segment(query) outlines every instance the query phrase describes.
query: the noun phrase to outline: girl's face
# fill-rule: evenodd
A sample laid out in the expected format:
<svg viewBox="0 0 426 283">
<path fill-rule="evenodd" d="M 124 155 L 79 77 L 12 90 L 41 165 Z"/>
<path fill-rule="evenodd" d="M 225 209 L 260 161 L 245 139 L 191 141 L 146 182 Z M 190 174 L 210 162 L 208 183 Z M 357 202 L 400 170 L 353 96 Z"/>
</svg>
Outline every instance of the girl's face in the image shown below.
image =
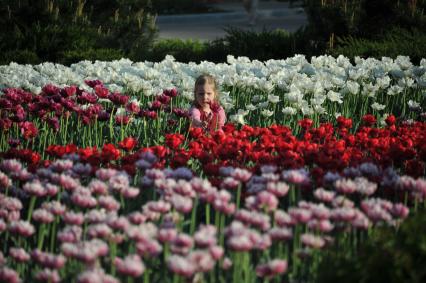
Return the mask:
<svg viewBox="0 0 426 283">
<path fill-rule="evenodd" d="M 197 103 L 203 108 L 205 108 L 209 106 L 215 99 L 215 94 L 214 85 L 206 83 L 207 84 L 196 86 L 195 93 L 195 98 Z"/>
</svg>

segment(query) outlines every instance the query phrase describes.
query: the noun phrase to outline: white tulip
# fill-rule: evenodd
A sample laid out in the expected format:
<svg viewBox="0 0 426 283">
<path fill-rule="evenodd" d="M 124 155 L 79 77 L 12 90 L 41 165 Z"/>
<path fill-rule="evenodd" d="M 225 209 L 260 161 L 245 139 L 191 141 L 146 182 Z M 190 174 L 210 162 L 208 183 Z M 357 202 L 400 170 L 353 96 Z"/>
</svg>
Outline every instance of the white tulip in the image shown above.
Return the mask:
<svg viewBox="0 0 426 283">
<path fill-rule="evenodd" d="M 235 123 L 243 125 L 246 124 L 244 118 L 244 116 L 242 115 L 235 114 L 230 116 L 230 121 Z"/>
<path fill-rule="evenodd" d="M 274 112 L 267 109 L 265 109 L 261 111 L 262 116 L 267 117 L 271 117 L 274 113 Z"/>
<path fill-rule="evenodd" d="M 258 104 L 258 108 L 265 109 L 269 106 L 269 102 L 267 100 L 266 102 L 262 102 Z"/>
<path fill-rule="evenodd" d="M 279 96 L 274 95 L 270 94 L 269 96 L 268 94 L 268 101 L 274 104 L 278 103 L 280 101 Z"/>
<path fill-rule="evenodd" d="M 371 106 L 374 110 L 378 110 L 378 111 L 382 110 L 386 108 L 386 106 L 378 103 L 376 102 L 374 102 Z"/>
<path fill-rule="evenodd" d="M 339 104 L 343 103 L 343 101 L 340 93 L 336 92 L 332 90 L 331 90 L 327 93 L 327 97 L 330 101 L 334 102 L 338 102 Z"/>
<path fill-rule="evenodd" d="M 253 111 L 257 109 L 257 107 L 252 104 L 248 104 L 247 106 L 246 104 L 246 109 L 250 111 Z"/>
<path fill-rule="evenodd" d="M 297 112 L 297 110 L 295 108 L 291 107 L 286 107 L 282 109 L 282 111 L 285 115 L 289 115 L 291 116 L 296 114 Z"/>
</svg>

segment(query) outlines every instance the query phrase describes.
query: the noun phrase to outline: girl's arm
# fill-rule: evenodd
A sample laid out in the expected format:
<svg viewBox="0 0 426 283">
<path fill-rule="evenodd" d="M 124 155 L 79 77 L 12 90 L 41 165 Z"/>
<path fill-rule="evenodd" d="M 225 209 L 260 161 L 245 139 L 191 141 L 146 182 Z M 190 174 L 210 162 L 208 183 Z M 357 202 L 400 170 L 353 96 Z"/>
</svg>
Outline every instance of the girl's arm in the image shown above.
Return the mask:
<svg viewBox="0 0 426 283">
<path fill-rule="evenodd" d="M 197 108 L 193 107 L 189 110 L 190 121 L 191 123 L 191 127 L 203 127 L 204 125 L 204 124 L 201 120 L 201 113 Z"/>
<path fill-rule="evenodd" d="M 224 125 L 226 121 L 226 115 L 224 110 L 223 107 L 220 107 L 218 114 L 218 124 L 219 128 L 222 128 Z"/>
</svg>

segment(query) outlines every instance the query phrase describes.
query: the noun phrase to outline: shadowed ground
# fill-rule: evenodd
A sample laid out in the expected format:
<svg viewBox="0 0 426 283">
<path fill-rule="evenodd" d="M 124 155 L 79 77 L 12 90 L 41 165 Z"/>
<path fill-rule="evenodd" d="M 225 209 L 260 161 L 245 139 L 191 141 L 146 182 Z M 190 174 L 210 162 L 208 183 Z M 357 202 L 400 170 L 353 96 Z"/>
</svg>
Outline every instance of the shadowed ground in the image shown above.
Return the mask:
<svg viewBox="0 0 426 283">
<path fill-rule="evenodd" d="M 215 7 L 226 12 L 203 14 L 160 16 L 157 19 L 157 25 L 159 29 L 159 38 L 174 38 L 187 39 L 210 40 L 222 37 L 226 35 L 224 28 L 231 27 L 247 30 L 259 31 L 265 30 L 283 29 L 291 32 L 295 31 L 307 23 L 306 15 L 298 2 L 290 8 L 287 2 L 267 1 L 259 1 L 258 15 L 259 15 L 256 25 L 250 26 L 248 21 L 248 17 L 242 5 L 242 1 L 236 2 L 212 4 Z"/>
</svg>

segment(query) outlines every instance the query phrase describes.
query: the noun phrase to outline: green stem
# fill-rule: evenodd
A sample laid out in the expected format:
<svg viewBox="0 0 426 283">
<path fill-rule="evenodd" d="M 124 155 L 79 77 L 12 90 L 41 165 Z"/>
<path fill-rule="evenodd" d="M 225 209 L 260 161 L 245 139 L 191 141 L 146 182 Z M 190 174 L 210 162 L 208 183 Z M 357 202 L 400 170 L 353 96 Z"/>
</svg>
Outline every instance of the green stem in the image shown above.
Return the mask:
<svg viewBox="0 0 426 283">
<path fill-rule="evenodd" d="M 210 225 L 210 203 L 207 203 L 205 207 L 206 221 L 206 225 Z"/>
<path fill-rule="evenodd" d="M 240 184 L 239 183 L 237 190 L 236 201 L 237 211 L 240 207 L 241 195 L 241 189 L 242 185 Z"/>
<path fill-rule="evenodd" d="M 115 261 L 117 246 L 117 244 L 113 242 L 110 242 L 110 246 L 111 246 L 110 250 L 111 264 L 111 273 L 114 277 L 116 272 L 114 261 Z"/>
<path fill-rule="evenodd" d="M 56 234 L 56 230 L 59 219 L 59 217 L 57 216 L 55 216 L 55 219 L 53 223 L 51 231 L 50 246 L 50 252 L 54 253 L 55 244 Z"/>
<path fill-rule="evenodd" d="M 144 283 L 149 283 L 150 281 L 150 270 L 148 269 L 146 269 L 144 273 Z"/>
<path fill-rule="evenodd" d="M 42 250 L 44 241 L 45 229 L 45 225 L 46 224 L 42 223 L 39 228 L 38 233 L 38 241 L 37 248 L 40 250 Z"/>
<path fill-rule="evenodd" d="M 36 201 L 36 196 L 32 196 L 30 202 L 30 204 L 27 217 L 27 221 L 30 222 Z"/>
<path fill-rule="evenodd" d="M 198 197 L 196 197 L 194 203 L 194 205 L 192 211 L 191 218 L 190 231 L 190 235 L 193 235 L 195 230 L 196 220 L 197 211 L 198 203 Z"/>
</svg>

